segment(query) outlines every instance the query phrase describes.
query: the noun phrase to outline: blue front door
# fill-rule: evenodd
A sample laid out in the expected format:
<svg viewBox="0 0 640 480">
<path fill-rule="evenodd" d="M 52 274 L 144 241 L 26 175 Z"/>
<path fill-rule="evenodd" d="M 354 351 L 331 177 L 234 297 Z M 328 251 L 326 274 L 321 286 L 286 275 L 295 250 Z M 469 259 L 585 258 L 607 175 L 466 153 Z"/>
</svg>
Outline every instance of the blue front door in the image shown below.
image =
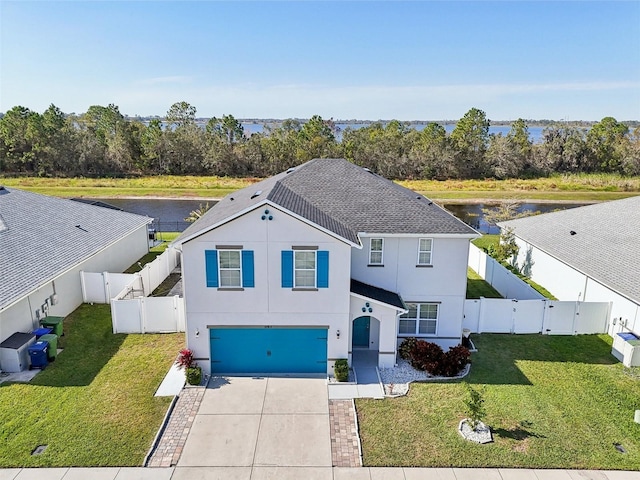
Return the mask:
<svg viewBox="0 0 640 480">
<path fill-rule="evenodd" d="M 369 347 L 370 331 L 370 317 L 368 316 L 357 317 L 353 322 L 353 347 L 362 347 L 367 348 Z"/>
<path fill-rule="evenodd" d="M 262 373 L 327 373 L 327 328 L 265 328 L 226 328 L 210 329 L 211 373 L 241 374 Z"/>
</svg>

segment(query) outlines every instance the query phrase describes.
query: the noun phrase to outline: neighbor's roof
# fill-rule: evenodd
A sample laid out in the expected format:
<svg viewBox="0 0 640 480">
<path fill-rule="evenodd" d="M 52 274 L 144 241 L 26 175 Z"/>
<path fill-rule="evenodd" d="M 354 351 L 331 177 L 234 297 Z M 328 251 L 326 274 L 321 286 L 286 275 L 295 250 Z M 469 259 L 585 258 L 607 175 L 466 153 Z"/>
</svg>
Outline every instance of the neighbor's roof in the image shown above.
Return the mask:
<svg viewBox="0 0 640 480">
<path fill-rule="evenodd" d="M 0 308 L 7 306 L 86 259 L 152 220 L 147 217 L 64 199 L 46 196 L 8 187 L 0 187 L 0 267 L 2 274 L 0 285 Z"/>
<path fill-rule="evenodd" d="M 403 300 L 399 294 L 352 279 L 351 278 L 350 288 L 350 292 L 397 308 L 403 310 L 407 310 Z"/>
<path fill-rule="evenodd" d="M 640 196 L 620 200 L 607 202 L 508 221 L 500 222 L 499 226 L 513 229 L 515 235 L 617 292 L 635 301 L 640 301 Z"/>
<path fill-rule="evenodd" d="M 314 159 L 302 165 L 228 195 L 182 234 L 176 241 L 186 240 L 265 200 L 270 201 L 294 213 L 352 243 L 359 244 L 358 233 L 395 234 L 419 234 L 423 235 L 448 234 L 478 235 L 476 231 L 425 197 L 343 159 Z"/>
</svg>

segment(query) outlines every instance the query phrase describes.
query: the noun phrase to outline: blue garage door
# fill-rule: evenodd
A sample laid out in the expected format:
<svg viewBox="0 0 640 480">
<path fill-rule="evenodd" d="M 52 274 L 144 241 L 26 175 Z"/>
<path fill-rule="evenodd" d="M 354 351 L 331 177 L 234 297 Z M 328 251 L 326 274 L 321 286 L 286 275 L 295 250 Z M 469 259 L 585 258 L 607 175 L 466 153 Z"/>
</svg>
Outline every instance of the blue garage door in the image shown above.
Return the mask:
<svg viewBox="0 0 640 480">
<path fill-rule="evenodd" d="M 262 373 L 327 373 L 327 328 L 266 328 L 210 328 L 211 373 L 239 374 Z"/>
</svg>

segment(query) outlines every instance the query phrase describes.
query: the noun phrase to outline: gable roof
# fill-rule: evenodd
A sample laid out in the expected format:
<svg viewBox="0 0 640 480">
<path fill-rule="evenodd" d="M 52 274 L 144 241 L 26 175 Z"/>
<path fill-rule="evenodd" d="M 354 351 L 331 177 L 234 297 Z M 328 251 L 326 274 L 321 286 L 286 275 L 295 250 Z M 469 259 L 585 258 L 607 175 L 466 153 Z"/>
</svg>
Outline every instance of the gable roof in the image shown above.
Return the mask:
<svg viewBox="0 0 640 480">
<path fill-rule="evenodd" d="M 640 303 L 640 268 L 638 262 L 640 251 L 640 195 L 622 200 L 612 201 L 507 221 L 497 224 L 503 228 L 511 228 L 516 236 L 621 294 Z"/>
<path fill-rule="evenodd" d="M 394 234 L 447 235 L 477 235 L 476 231 L 427 198 L 354 164 L 344 159 L 315 159 L 228 195 L 182 234 L 176 241 L 185 241 L 265 201 L 271 202 L 313 223 L 354 244 L 360 244 L 358 233 Z"/>
<path fill-rule="evenodd" d="M 47 282 L 144 225 L 148 224 L 152 219 L 147 217 L 6 187 L 0 187 L 0 267 L 2 274 L 0 285 L 0 308 L 7 306 L 23 297 L 36 288 Z"/>
</svg>

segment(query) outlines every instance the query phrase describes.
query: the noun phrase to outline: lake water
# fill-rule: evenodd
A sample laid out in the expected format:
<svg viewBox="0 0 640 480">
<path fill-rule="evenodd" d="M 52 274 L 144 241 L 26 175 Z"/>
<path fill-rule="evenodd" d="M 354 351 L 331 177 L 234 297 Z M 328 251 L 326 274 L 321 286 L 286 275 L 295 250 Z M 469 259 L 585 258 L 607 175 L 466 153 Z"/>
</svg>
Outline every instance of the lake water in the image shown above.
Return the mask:
<svg viewBox="0 0 640 480">
<path fill-rule="evenodd" d="M 95 199 L 112 205 L 126 211 L 154 218 L 154 227 L 159 231 L 184 231 L 190 224 L 183 219 L 192 211 L 199 208 L 200 204 L 206 204 L 207 200 L 159 199 Z M 468 204 L 446 204 L 442 205 L 457 217 L 482 233 L 499 233 L 497 227 L 488 225 L 484 218 L 482 208 L 492 206 L 480 203 Z M 529 211 L 536 213 L 543 213 L 581 206 L 584 204 L 552 203 L 527 203 L 519 205 L 518 212 Z M 208 201 L 211 206 L 217 202 Z"/>
</svg>

